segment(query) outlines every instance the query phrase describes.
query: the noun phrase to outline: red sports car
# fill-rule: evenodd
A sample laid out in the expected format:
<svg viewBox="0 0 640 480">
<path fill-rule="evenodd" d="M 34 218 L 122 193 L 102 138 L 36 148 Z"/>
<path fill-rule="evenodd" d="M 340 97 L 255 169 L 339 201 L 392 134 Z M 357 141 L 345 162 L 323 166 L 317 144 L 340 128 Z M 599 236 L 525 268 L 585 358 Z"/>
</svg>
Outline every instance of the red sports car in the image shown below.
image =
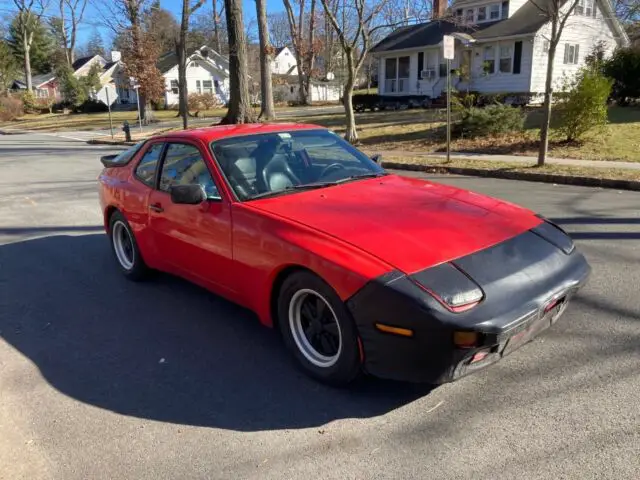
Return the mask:
<svg viewBox="0 0 640 480">
<path fill-rule="evenodd" d="M 218 126 L 155 136 L 116 156 L 102 157 L 105 168 L 99 177 L 100 199 L 105 226 L 119 267 L 127 278 L 140 280 L 152 269 L 179 275 L 256 312 L 263 325 L 278 327 L 290 352 L 303 369 L 316 378 L 335 384 L 347 384 L 363 372 L 386 378 L 437 383 L 448 382 L 494 363 L 558 320 L 572 296 L 585 282 L 591 269 L 568 235 L 553 223 L 529 211 L 506 202 L 437 183 L 390 174 L 374 161 L 333 133 L 319 126 L 292 124 Z"/>
</svg>

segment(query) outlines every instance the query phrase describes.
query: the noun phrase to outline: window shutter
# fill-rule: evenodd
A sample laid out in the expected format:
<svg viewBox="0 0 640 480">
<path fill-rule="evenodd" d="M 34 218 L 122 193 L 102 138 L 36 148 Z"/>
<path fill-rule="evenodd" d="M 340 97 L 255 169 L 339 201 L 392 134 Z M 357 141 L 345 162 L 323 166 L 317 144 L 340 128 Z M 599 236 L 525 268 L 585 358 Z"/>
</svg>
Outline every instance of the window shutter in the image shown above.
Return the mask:
<svg viewBox="0 0 640 480">
<path fill-rule="evenodd" d="M 578 58 L 579 60 L 579 44 L 576 44 L 575 47 L 574 60 L 574 64 L 578 64 L 579 63 Z"/>
<path fill-rule="evenodd" d="M 569 62 L 569 44 L 565 44 L 564 55 L 564 64 L 568 64 Z"/>
<path fill-rule="evenodd" d="M 424 69 L 424 52 L 419 52 L 418 55 L 418 79 L 420 79 L 421 73 Z"/>
<path fill-rule="evenodd" d="M 521 67 L 522 51 L 523 41 L 516 41 L 514 47 L 513 71 L 513 74 L 521 74 Z"/>
</svg>

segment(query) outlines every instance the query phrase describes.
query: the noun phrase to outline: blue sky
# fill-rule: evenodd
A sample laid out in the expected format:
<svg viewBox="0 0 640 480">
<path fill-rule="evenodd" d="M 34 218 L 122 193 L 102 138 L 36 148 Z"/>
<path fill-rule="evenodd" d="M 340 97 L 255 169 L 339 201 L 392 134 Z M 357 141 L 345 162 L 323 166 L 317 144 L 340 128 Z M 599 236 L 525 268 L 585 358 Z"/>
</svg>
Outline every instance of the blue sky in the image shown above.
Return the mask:
<svg viewBox="0 0 640 480">
<path fill-rule="evenodd" d="M 94 5 L 90 3 L 85 14 L 85 20 L 90 21 L 91 25 L 85 25 L 79 31 L 79 43 L 82 44 L 90 37 L 96 28 L 101 32 L 105 45 L 108 45 L 111 39 L 111 34 L 107 29 L 96 27 L 94 23 L 101 18 Z M 161 0 L 161 6 L 174 13 L 179 22 L 182 6 L 182 0 Z M 255 10 L 255 0 L 243 0 L 243 5 L 245 18 L 245 22 L 255 19 L 256 15 Z M 272 13 L 283 12 L 284 8 L 282 0 L 267 0 L 267 12 Z M 211 0 L 207 0 L 205 4 L 197 13 L 203 13 L 210 10 L 212 4 Z M 218 0 L 219 5 L 223 0 Z"/>
</svg>

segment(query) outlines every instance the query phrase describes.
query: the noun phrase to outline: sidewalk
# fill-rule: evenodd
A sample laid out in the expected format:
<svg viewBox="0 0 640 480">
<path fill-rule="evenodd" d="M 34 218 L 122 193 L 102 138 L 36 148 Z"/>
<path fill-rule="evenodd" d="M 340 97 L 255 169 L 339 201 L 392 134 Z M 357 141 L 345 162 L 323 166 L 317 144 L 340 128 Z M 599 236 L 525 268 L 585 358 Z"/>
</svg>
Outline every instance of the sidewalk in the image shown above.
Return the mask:
<svg viewBox="0 0 640 480">
<path fill-rule="evenodd" d="M 640 162 L 610 161 L 599 161 L 559 158 L 553 158 L 547 157 L 546 164 L 590 168 L 605 168 L 609 169 L 614 168 L 634 170 L 640 170 Z M 537 157 L 514 155 L 500 155 L 473 153 L 465 153 L 451 152 L 451 159 L 457 159 L 487 161 L 499 163 L 521 163 L 524 165 L 533 165 L 537 163 Z M 435 153 L 397 151 L 392 150 L 386 151 L 371 150 L 366 149 L 371 153 L 378 153 L 383 156 L 398 157 L 415 157 L 436 158 L 441 159 L 446 158 L 446 154 L 440 152 Z"/>
</svg>

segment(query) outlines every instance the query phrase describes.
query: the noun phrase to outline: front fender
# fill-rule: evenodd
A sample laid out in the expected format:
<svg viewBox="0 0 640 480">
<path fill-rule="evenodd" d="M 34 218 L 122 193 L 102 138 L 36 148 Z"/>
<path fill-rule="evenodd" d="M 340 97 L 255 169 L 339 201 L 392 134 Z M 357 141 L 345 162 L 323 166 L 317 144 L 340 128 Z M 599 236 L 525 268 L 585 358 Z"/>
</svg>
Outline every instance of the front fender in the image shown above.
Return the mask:
<svg viewBox="0 0 640 480">
<path fill-rule="evenodd" d="M 372 279 L 392 270 L 392 267 L 380 259 L 346 242 L 293 221 L 252 208 L 249 204 L 236 203 L 233 209 L 233 254 L 237 267 L 236 285 L 244 304 L 256 312 L 263 324 L 272 325 L 271 310 L 271 299 L 274 283 L 283 270 L 294 267 L 304 268 L 318 275 L 332 287 L 341 299 L 346 300 Z"/>
</svg>

